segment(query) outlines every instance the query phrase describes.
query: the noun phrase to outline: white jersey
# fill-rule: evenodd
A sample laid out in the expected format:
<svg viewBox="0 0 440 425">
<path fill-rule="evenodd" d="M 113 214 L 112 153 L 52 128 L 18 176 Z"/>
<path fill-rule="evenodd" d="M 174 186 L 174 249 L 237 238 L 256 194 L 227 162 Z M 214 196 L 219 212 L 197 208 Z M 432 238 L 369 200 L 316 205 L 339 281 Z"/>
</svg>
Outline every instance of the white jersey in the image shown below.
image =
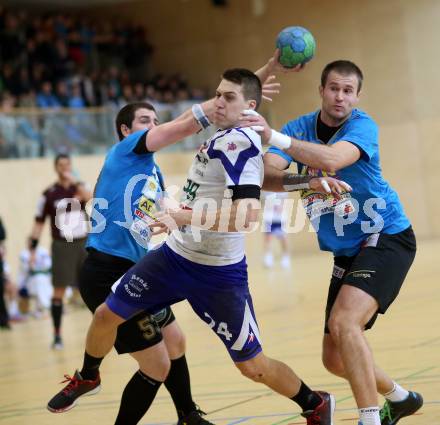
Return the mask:
<svg viewBox="0 0 440 425">
<path fill-rule="evenodd" d="M 35 297 L 37 301 L 37 309 L 48 309 L 51 304 L 51 300 L 53 293 L 53 288 L 51 282 L 51 269 L 52 263 L 51 256 L 45 248 L 38 246 L 35 253 L 35 261 L 31 268 L 30 262 L 31 254 L 28 248 L 20 252 L 20 269 L 18 279 L 19 287 L 27 289 L 30 296 Z"/>
<path fill-rule="evenodd" d="M 287 218 L 286 214 L 283 214 L 285 200 L 289 197 L 287 192 L 261 192 L 264 199 L 263 220 L 264 224 L 281 223 L 286 222 Z"/>
<path fill-rule="evenodd" d="M 195 205 L 204 205 L 218 209 L 231 203 L 232 191 L 229 187 L 241 185 L 253 185 L 262 186 L 264 171 L 263 167 L 261 138 L 256 132 L 249 128 L 233 128 L 225 130 L 219 130 L 206 142 L 202 145 L 195 157 L 190 169 L 181 202 L 183 208 L 193 209 Z M 184 226 L 184 228 L 173 232 L 168 239 L 167 243 L 171 249 L 188 260 L 201 264 L 220 266 L 237 263 L 244 258 L 244 234 L 237 232 L 219 232 Z"/>
<path fill-rule="evenodd" d="M 25 249 L 21 251 L 20 256 L 20 267 L 18 277 L 18 283 L 20 288 L 25 287 L 28 279 L 37 274 L 47 274 L 50 278 L 50 272 L 52 264 L 51 256 L 45 248 L 41 246 L 37 246 L 35 253 L 35 261 L 33 265 L 31 270 L 30 260 L 31 256 L 29 249 Z"/>
</svg>

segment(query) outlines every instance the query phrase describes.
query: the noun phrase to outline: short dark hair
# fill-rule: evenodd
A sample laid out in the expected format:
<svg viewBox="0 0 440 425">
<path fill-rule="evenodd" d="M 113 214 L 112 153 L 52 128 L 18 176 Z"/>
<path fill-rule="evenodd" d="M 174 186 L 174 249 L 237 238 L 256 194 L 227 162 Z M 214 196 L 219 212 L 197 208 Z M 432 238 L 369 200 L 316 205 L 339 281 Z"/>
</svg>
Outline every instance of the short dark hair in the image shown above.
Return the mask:
<svg viewBox="0 0 440 425">
<path fill-rule="evenodd" d="M 241 85 L 243 89 L 243 93 L 245 100 L 256 100 L 256 111 L 261 103 L 262 93 L 262 85 L 258 77 L 251 71 L 247 69 L 241 68 L 233 68 L 227 70 L 223 73 L 222 78 L 233 83 Z"/>
<path fill-rule="evenodd" d="M 54 165 L 57 166 L 58 162 L 62 159 L 66 159 L 70 160 L 71 159 L 69 155 L 64 153 L 59 153 L 61 154 L 57 154 L 54 160 Z"/>
<path fill-rule="evenodd" d="M 355 74 L 358 80 L 358 84 L 357 93 L 359 93 L 361 89 L 363 80 L 363 74 L 361 70 L 357 65 L 352 62 L 348 60 L 338 60 L 330 63 L 326 65 L 322 72 L 321 77 L 321 86 L 325 87 L 328 77 L 328 76 L 332 70 L 340 74 L 345 75 L 350 75 Z"/>
<path fill-rule="evenodd" d="M 140 109 L 147 109 L 156 112 L 154 106 L 147 102 L 133 102 L 135 103 L 130 103 L 121 108 L 117 115 L 115 120 L 116 130 L 120 141 L 125 138 L 121 131 L 121 125 L 125 125 L 130 129 L 135 116 L 136 111 Z"/>
</svg>

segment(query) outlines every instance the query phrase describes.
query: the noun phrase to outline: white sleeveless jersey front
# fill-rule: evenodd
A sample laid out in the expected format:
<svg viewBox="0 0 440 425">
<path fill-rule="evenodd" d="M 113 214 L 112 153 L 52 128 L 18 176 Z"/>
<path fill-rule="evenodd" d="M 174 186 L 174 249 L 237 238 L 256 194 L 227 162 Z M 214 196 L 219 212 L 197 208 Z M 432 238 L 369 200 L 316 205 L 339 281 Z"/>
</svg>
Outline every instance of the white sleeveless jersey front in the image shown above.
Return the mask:
<svg viewBox="0 0 440 425">
<path fill-rule="evenodd" d="M 245 185 L 253 185 L 262 186 L 264 171 L 262 156 L 261 138 L 256 132 L 249 128 L 234 128 L 219 131 L 201 146 L 192 163 L 183 192 L 181 201 L 182 207 L 190 209 L 199 208 L 203 205 L 211 210 L 226 207 L 231 204 L 232 186 Z M 201 229 L 194 226 L 185 226 L 171 234 L 167 241 L 168 246 L 174 251 L 188 260 L 201 264 L 212 265 L 225 265 L 237 263 L 244 258 L 244 234 L 237 232 L 219 232 Z"/>
</svg>

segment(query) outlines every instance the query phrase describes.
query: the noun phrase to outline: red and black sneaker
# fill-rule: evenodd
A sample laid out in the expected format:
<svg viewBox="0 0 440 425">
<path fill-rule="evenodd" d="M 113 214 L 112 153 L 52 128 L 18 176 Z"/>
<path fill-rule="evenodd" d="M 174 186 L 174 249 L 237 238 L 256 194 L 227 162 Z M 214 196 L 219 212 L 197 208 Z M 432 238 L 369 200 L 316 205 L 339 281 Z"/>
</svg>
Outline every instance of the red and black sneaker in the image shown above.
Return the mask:
<svg viewBox="0 0 440 425">
<path fill-rule="evenodd" d="M 320 391 L 315 391 L 321 397 L 322 401 L 313 411 L 304 411 L 301 415 L 307 419 L 307 425 L 333 425 L 333 418 L 335 407 L 335 401 L 334 396 L 326 392 Z"/>
<path fill-rule="evenodd" d="M 77 369 L 74 376 L 64 375 L 66 379 L 60 383 L 64 383 L 69 382 L 65 388 L 59 392 L 48 402 L 47 407 L 48 410 L 54 413 L 61 413 L 71 409 L 76 405 L 76 400 L 83 395 L 92 395 L 97 393 L 101 390 L 99 374 L 95 380 L 84 380 Z"/>
</svg>

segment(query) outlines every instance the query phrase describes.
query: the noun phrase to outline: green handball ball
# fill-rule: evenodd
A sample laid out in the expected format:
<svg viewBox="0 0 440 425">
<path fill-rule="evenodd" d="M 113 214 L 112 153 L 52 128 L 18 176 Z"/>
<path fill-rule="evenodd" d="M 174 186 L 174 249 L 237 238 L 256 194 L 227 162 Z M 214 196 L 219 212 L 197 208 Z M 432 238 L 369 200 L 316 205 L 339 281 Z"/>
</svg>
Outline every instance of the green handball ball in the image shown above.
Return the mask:
<svg viewBox="0 0 440 425">
<path fill-rule="evenodd" d="M 316 44 L 313 35 L 305 28 L 298 26 L 291 26 L 284 29 L 279 33 L 276 42 L 276 47 L 280 50 L 279 63 L 287 68 L 292 68 L 300 64 L 304 64 L 312 59 L 315 53 Z"/>
</svg>

